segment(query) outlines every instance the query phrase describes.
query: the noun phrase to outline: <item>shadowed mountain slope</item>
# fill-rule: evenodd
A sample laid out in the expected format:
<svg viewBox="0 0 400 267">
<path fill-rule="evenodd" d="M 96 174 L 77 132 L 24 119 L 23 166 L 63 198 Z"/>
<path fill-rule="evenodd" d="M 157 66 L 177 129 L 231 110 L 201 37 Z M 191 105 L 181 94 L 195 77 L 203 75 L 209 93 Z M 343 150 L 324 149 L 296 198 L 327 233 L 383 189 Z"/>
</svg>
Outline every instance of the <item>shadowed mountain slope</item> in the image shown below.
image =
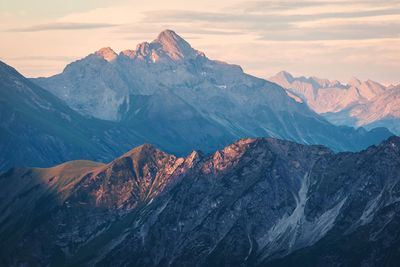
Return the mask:
<svg viewBox="0 0 400 267">
<path fill-rule="evenodd" d="M 381 144 L 357 153 L 334 153 L 323 146 L 309 146 L 273 139 L 243 139 L 208 156 L 195 152 L 184 158 L 173 156 L 148 145 L 138 147 L 106 165 L 89 162 L 71 162 L 48 169 L 14 169 L 0 175 L 0 200 L 1 206 L 0 228 L 1 264 L 8 266 L 24 265 L 87 266 L 296 266 L 300 264 L 306 266 L 393 266 L 400 257 L 398 250 L 399 221 L 397 217 L 400 191 L 400 138 L 392 137 Z"/>
</svg>

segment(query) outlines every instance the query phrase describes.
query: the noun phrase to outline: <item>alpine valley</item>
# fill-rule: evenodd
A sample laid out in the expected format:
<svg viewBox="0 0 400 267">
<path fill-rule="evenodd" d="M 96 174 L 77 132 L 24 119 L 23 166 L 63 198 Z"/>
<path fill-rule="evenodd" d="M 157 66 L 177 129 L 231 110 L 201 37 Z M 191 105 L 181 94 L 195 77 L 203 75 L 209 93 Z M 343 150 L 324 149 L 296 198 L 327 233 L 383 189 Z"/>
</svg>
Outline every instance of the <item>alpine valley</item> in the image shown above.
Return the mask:
<svg viewBox="0 0 400 267">
<path fill-rule="evenodd" d="M 135 50 L 127 50 L 117 54 L 110 48 L 104 48 L 67 66 L 62 73 L 48 78 L 27 79 L 5 64 L 0 64 L 0 117 L 0 135 L 2 139 L 0 146 L 0 170 L 15 166 L 32 166 L 43 167 L 75 159 L 86 159 L 107 162 L 133 147 L 145 142 L 154 144 L 168 152 L 183 156 L 195 149 L 209 153 L 243 137 L 271 137 L 299 142 L 305 144 L 322 144 L 336 151 L 358 151 L 389 137 L 392 133 L 383 128 L 365 129 L 334 125 L 302 103 L 297 102 L 287 95 L 285 90 L 276 84 L 246 74 L 239 66 L 209 59 L 202 53 L 194 49 L 183 39 L 171 30 L 165 30 L 151 43 L 144 42 L 138 45 Z"/>
</svg>

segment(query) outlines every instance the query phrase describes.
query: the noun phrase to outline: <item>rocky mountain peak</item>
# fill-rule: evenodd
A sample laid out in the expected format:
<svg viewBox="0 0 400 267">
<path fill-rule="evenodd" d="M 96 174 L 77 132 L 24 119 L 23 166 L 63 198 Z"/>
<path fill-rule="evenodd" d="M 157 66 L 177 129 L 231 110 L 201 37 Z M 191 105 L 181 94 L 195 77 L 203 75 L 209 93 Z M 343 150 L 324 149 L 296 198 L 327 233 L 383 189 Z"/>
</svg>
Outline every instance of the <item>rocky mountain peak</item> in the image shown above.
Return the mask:
<svg viewBox="0 0 400 267">
<path fill-rule="evenodd" d="M 184 41 L 177 33 L 172 30 L 168 29 L 165 30 L 161 32 L 160 32 L 157 38 L 158 41 L 163 42 L 183 41 Z"/>
<path fill-rule="evenodd" d="M 168 55 L 171 59 L 176 60 L 180 60 L 184 58 L 189 57 L 197 53 L 190 45 L 190 44 L 172 30 L 163 30 L 158 36 L 151 44 L 158 44 L 163 52 Z"/>
<path fill-rule="evenodd" d="M 127 152 L 116 160 L 119 160 L 125 158 L 131 158 L 134 160 L 142 160 L 157 159 L 166 157 L 171 156 L 163 152 L 154 146 L 150 144 L 143 144 Z"/>
<path fill-rule="evenodd" d="M 351 86 L 357 87 L 361 85 L 361 81 L 358 79 L 354 77 L 353 77 L 346 83 Z"/>
<path fill-rule="evenodd" d="M 150 44 L 147 42 L 141 42 L 143 43 L 139 43 L 136 47 L 136 51 L 138 55 L 140 55 L 144 56 L 148 54 L 149 54 L 150 48 Z"/>
<path fill-rule="evenodd" d="M 104 59 L 109 62 L 110 62 L 116 59 L 118 55 L 117 54 L 114 50 L 109 47 L 105 47 L 95 52 L 95 56 L 96 55 Z"/>
<path fill-rule="evenodd" d="M 380 146 L 397 148 L 398 151 L 400 148 L 400 137 L 394 135 L 390 137 L 386 140 L 380 144 Z"/>
<path fill-rule="evenodd" d="M 275 77 L 284 79 L 289 82 L 293 81 L 293 76 L 288 72 L 283 70 L 283 71 L 278 72 L 275 76 Z"/>
<path fill-rule="evenodd" d="M 142 42 L 137 45 L 135 50 L 126 50 L 121 52 L 121 54 L 132 59 L 137 59 L 155 63 L 161 60 L 165 59 L 169 60 L 178 61 L 196 56 L 196 55 L 203 54 L 199 52 L 192 48 L 190 44 L 172 30 L 163 30 L 154 41 L 150 42 Z"/>
</svg>

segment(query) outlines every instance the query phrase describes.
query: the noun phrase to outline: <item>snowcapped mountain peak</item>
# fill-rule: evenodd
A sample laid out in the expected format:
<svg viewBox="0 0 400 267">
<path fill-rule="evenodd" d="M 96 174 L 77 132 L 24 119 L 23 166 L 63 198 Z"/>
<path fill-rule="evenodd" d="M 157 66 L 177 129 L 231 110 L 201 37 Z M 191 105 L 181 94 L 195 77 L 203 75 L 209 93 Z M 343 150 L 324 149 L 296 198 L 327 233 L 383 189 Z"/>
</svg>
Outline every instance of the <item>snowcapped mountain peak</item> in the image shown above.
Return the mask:
<svg viewBox="0 0 400 267">
<path fill-rule="evenodd" d="M 109 47 L 105 47 L 95 52 L 95 56 L 96 55 L 104 59 L 109 62 L 110 62 L 116 59 L 118 55 L 117 54 L 116 52 Z"/>
</svg>

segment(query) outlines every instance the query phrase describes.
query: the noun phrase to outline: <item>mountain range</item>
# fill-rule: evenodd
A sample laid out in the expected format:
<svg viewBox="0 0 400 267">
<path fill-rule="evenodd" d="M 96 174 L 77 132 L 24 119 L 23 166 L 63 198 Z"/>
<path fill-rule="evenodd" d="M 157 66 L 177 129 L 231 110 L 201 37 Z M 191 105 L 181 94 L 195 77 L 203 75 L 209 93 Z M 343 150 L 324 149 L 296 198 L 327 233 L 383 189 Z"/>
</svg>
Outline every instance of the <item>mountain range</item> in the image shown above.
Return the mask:
<svg viewBox="0 0 400 267">
<path fill-rule="evenodd" d="M 323 144 L 336 151 L 357 151 L 382 141 L 393 134 L 384 128 L 375 128 L 370 131 L 334 125 L 312 110 L 304 103 L 299 103 L 288 96 L 283 88 L 271 82 L 246 74 L 239 66 L 209 59 L 205 54 L 194 49 L 183 39 L 171 30 L 165 30 L 154 41 L 139 44 L 135 50 L 126 50 L 117 54 L 109 48 L 105 48 L 68 65 L 62 73 L 48 78 L 27 79 L 5 63 L 0 63 L 0 117 L 0 134 L 2 138 L 0 145 L 0 171 L 15 166 L 28 166 L 45 167 L 75 159 L 85 159 L 107 162 L 133 147 L 143 143 L 152 143 L 170 153 L 182 156 L 195 149 L 209 153 L 241 138 L 250 137 L 272 137 L 307 144 Z"/>
<path fill-rule="evenodd" d="M 146 144 L 138 147 L 107 164 L 88 161 L 72 161 L 50 168 L 14 168 L 0 175 L 0 265 L 5 266 L 396 266 L 400 259 L 399 245 L 400 155 L 400 137 L 392 137 L 380 144 L 356 153 L 349 152 L 335 153 L 323 146 L 310 146 L 269 138 L 243 139 L 209 155 L 194 151 L 186 157 L 177 157 Z"/>
<path fill-rule="evenodd" d="M 314 77 L 294 77 L 286 72 L 279 73 L 268 81 L 246 74 L 240 66 L 210 59 L 171 30 L 164 30 L 154 41 L 141 43 L 134 49 L 117 53 L 110 48 L 103 48 L 66 66 L 62 73 L 49 77 L 27 79 L 10 66 L 0 61 L 0 266 L 246 266 L 250 267 L 339 266 L 397 266 L 400 261 L 400 137 L 391 135 L 399 132 L 399 86 L 388 87 L 372 81 L 363 82 L 354 78 L 346 84 Z"/>
<path fill-rule="evenodd" d="M 332 81 L 315 77 L 295 77 L 286 71 L 282 71 L 268 79 L 278 84 L 287 90 L 289 96 L 297 101 L 306 103 L 312 109 L 323 116 L 329 121 L 337 125 L 344 125 L 356 127 L 364 127 L 368 129 L 379 127 L 383 127 L 387 128 L 392 132 L 398 135 L 400 134 L 400 85 L 396 86 L 385 86 L 371 80 L 363 81 L 353 78 L 344 85 L 338 81 Z"/>
</svg>

